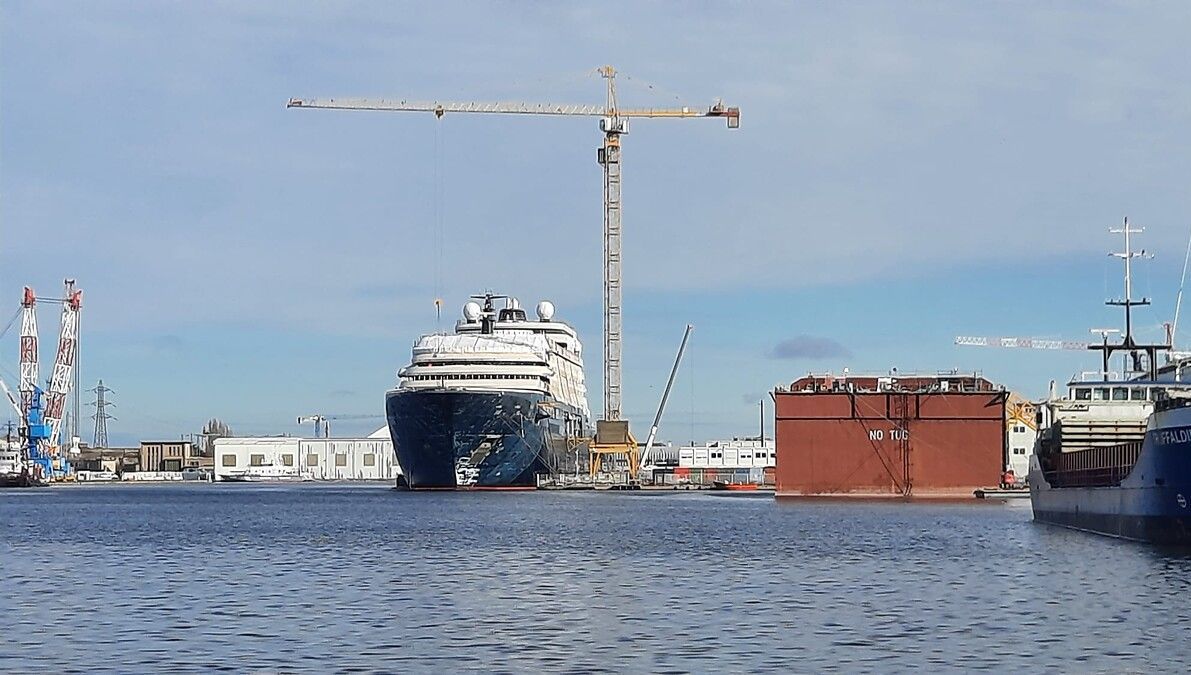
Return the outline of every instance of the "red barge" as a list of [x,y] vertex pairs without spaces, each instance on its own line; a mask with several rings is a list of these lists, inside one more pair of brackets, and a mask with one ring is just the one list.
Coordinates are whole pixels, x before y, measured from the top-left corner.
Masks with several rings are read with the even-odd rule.
[[809,375],[775,391],[776,497],[831,496],[870,497],[971,497],[976,489],[1000,484],[1005,463],[1007,391],[976,373],[966,374],[955,372],[925,375],[848,376]]

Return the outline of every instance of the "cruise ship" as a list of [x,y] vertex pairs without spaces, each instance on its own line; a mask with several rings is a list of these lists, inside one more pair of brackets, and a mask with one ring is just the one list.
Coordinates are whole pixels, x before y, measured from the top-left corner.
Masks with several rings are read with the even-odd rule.
[[[1171,352],[1169,333],[1166,344],[1141,344],[1133,337],[1132,307],[1149,304],[1149,299],[1132,300],[1131,259],[1141,254],[1131,250],[1130,234],[1137,234],[1124,223],[1125,252],[1114,254],[1125,261],[1125,298],[1107,303],[1125,308],[1124,332],[1120,342],[1109,343],[1107,330],[1102,344],[1090,346],[1102,354],[1101,372],[1072,378],[1063,397],[1054,393],[1038,406],[1038,434],[1029,479],[1034,520],[1126,539],[1162,544],[1191,545],[1191,394],[1190,363],[1176,358],[1160,365],[1159,355]],[[1123,355],[1123,367],[1120,377],[1109,371],[1114,354]]]
[[[411,489],[527,489],[536,487],[538,475],[573,470],[578,463],[578,443],[589,434],[590,418],[582,359],[582,345],[573,327],[554,319],[555,307],[547,300],[536,305],[536,320],[529,319],[516,298],[487,293],[467,302],[453,334],[425,334],[414,343],[410,364],[398,371],[399,385],[386,393],[386,412],[391,435],[406,485]],[[494,307],[503,300],[504,308]]]

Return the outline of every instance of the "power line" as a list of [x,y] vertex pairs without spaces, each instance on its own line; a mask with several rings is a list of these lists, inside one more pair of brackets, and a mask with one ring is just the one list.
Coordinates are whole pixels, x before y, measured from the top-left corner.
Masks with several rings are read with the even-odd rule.
[[107,412],[107,406],[114,406],[115,404],[107,400],[106,394],[115,392],[111,389],[106,387],[100,378],[97,386],[89,390],[96,394],[95,401],[87,404],[96,407],[95,414],[91,416],[95,421],[93,442],[92,447],[97,448],[104,448],[108,447],[107,421],[118,419]]

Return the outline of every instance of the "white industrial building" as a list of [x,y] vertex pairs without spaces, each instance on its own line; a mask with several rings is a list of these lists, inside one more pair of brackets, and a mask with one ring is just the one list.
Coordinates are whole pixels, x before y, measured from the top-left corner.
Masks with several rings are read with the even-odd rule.
[[691,485],[710,485],[714,483],[754,483],[758,485],[772,485],[776,456],[773,438],[737,438],[675,447],[671,445],[656,445],[651,449],[649,466],[656,484]]
[[214,443],[215,477],[218,481],[312,480],[395,480],[401,473],[387,428],[383,428],[367,438],[325,438],[311,439],[292,437],[232,437],[216,439]]
[[682,468],[761,468],[774,467],[776,460],[776,450],[772,439],[766,438],[762,440],[752,439],[740,439],[713,441],[706,444],[680,447],[678,451],[678,466]]

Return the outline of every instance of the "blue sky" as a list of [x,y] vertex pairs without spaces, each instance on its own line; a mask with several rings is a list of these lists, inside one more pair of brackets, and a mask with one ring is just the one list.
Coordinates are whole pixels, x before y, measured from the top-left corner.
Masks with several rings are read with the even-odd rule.
[[[548,296],[586,337],[592,409],[600,410],[601,192],[596,121],[285,110],[290,96],[359,96],[601,103],[603,85],[592,69],[610,61],[622,72],[622,101],[636,105],[708,105],[716,96],[743,109],[740,131],[711,120],[636,122],[625,140],[625,410],[640,428],[647,427],[686,321],[697,325],[661,436],[678,440],[754,433],[758,396],[811,370],[976,369],[1030,396],[1096,362],[1092,355],[953,347],[954,334],[1087,338],[1087,328],[1120,321],[1100,302],[1119,291],[1119,272],[1104,253],[1119,244],[1106,233],[1125,214],[1148,229],[1141,242],[1159,255],[1139,273],[1139,289],[1156,300],[1140,319],[1151,338],[1170,317],[1191,220],[1190,8],[1181,3],[250,3],[47,3],[6,0],[0,4],[0,293],[14,310],[25,283],[52,295],[70,275],[86,290],[81,364],[86,388],[101,378],[117,392],[112,437],[120,441],[193,432],[215,415],[242,433],[297,433],[300,413],[377,413],[416,335],[435,329],[435,290],[446,299],[445,327],[469,293],[489,287],[520,296],[526,305]],[[15,329],[0,342],[0,371],[13,380],[17,358]],[[48,308],[40,316],[46,373],[58,317]],[[335,431],[364,431],[369,423],[342,423]]]

